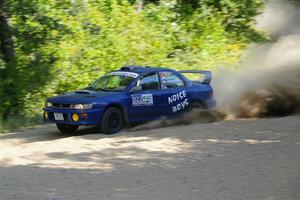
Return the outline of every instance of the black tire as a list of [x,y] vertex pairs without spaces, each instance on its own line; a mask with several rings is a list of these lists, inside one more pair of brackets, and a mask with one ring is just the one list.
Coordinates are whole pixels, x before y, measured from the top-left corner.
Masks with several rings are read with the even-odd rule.
[[121,110],[115,107],[109,107],[104,113],[101,122],[100,126],[103,133],[108,134],[113,134],[118,132],[123,128],[124,124],[124,120],[123,115]]
[[75,133],[78,128],[78,126],[76,125],[60,124],[56,124],[57,127],[59,131],[66,134],[70,134]]
[[203,103],[196,101],[194,102],[193,102],[189,105],[188,110],[188,112],[192,112],[193,110],[200,109],[204,109],[205,107],[203,104]]

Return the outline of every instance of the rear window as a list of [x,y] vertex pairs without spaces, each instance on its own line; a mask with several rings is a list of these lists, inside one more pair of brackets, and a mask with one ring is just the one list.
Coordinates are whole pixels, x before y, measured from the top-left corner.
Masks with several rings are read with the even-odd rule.
[[159,72],[159,74],[161,81],[161,88],[163,89],[172,88],[183,87],[184,85],[184,81],[178,76],[176,74],[172,72]]

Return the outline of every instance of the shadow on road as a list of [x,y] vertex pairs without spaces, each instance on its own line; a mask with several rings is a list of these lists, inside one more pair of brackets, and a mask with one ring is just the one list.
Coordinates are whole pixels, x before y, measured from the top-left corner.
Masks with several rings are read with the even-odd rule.
[[103,135],[98,128],[92,127],[83,128],[79,129],[76,133],[72,134],[64,134],[58,131],[55,126],[42,126],[41,128],[35,129],[28,129],[24,131],[12,133],[4,134],[0,134],[0,140],[4,140],[19,139],[24,140],[24,142],[28,143],[33,142],[44,141],[48,141],[60,139],[70,137],[77,136],[81,136],[89,134],[101,134]]
[[[141,199],[145,196],[152,197],[146,199],[178,199],[178,195],[182,195],[182,199],[199,199],[205,190],[210,196],[202,199],[221,199],[230,193],[232,199],[281,199],[290,200],[299,199],[299,155],[299,116],[292,116],[284,118],[262,119],[250,121],[224,121],[220,123],[198,124],[132,132],[124,131],[114,135],[105,135],[93,128],[81,129],[76,135],[61,135],[54,126],[44,126],[36,130],[0,135],[1,145],[0,189],[4,191],[0,199],[59,199],[98,199],[100,195],[106,199],[128,199],[132,200]],[[273,196],[279,198],[267,198]]]
[[[43,141],[48,141],[61,139],[69,137],[91,135],[85,139],[92,139],[109,138],[113,137],[120,136],[120,134],[124,135],[124,133],[130,135],[131,135],[137,130],[131,129],[137,127],[143,123],[139,123],[123,129],[122,131],[116,134],[110,134],[112,135],[105,134],[101,132],[100,128],[94,127],[80,127],[78,131],[75,132],[77,133],[72,134],[60,133],[62,132],[58,131],[54,125],[48,125],[32,128],[34,129],[26,129],[25,131],[21,131],[12,133],[6,133],[0,134],[0,140],[12,140],[16,139],[18,140],[22,140],[22,142],[27,143]],[[93,135],[95,136],[90,136]]]

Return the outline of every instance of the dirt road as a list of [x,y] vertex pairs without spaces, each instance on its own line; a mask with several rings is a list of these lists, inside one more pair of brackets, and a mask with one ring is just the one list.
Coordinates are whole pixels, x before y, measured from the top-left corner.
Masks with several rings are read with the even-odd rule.
[[0,193],[0,200],[18,199],[23,200],[78,200],[159,200],[263,200],[300,200],[300,115],[280,118],[226,121],[208,124],[198,124],[157,129],[153,130],[130,132],[124,131],[118,134],[109,136],[96,133],[96,130],[83,130],[76,136],[60,135],[53,126],[45,126],[24,132],[5,134],[0,134]]

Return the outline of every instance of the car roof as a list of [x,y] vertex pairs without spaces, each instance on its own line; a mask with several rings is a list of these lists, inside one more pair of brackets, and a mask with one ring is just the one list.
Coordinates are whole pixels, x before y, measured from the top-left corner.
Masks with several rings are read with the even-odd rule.
[[174,71],[174,70],[166,68],[161,68],[146,66],[124,66],[122,67],[118,70],[115,71],[123,71],[132,72],[140,74],[155,72],[162,71]]

